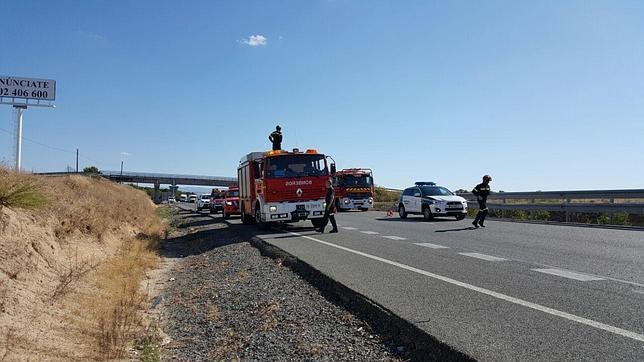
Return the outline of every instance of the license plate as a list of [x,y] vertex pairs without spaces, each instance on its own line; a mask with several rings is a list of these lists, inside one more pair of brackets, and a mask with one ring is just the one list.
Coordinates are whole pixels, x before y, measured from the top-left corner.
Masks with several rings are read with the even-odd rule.
[[461,210],[462,208],[462,206],[448,206],[447,209],[452,210]]
[[299,204],[301,205],[296,205],[296,211],[305,211],[306,209],[305,210],[305,205],[303,204]]

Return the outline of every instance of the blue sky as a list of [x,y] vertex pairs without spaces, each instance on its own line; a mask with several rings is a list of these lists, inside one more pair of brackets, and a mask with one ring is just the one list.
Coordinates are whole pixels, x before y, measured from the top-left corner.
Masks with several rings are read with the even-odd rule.
[[[472,188],[486,172],[494,176],[493,189],[508,191],[637,188],[644,186],[644,1],[300,1],[10,1],[0,3],[0,32],[3,41],[0,74],[58,80],[56,109],[29,109],[25,115],[23,166],[26,170],[57,171],[75,163],[75,148],[80,148],[82,167],[93,163],[101,169],[116,170],[124,159],[126,170],[156,172],[234,176],[239,159],[247,152],[269,149],[266,137],[278,122],[284,128],[285,147],[316,148],[333,156],[341,167],[373,167],[377,184],[402,188],[417,180],[433,180],[451,188]],[[0,160],[11,164],[13,155],[11,107],[0,107]]]

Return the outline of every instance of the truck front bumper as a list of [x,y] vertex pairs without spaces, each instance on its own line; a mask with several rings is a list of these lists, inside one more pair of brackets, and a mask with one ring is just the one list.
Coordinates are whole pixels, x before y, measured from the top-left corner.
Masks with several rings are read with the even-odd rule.
[[298,202],[266,203],[262,210],[262,217],[266,222],[277,221],[282,221],[286,222],[320,218],[324,217],[324,211],[325,203],[323,199],[318,200],[314,200]]

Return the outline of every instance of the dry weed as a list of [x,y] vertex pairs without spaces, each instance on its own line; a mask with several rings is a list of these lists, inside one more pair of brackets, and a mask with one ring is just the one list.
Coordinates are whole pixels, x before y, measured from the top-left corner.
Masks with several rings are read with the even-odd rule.
[[71,286],[79,281],[88,273],[93,270],[98,266],[97,262],[89,260],[79,260],[77,249],[74,257],[69,259],[68,264],[63,266],[54,268],[58,276],[59,282],[54,291],[51,298],[52,300],[56,300],[66,294],[71,288]]
[[9,171],[0,167],[0,208],[5,207],[11,208],[32,209],[37,209],[41,208],[47,204],[47,199],[44,194],[41,185],[37,182],[37,178],[29,175]]

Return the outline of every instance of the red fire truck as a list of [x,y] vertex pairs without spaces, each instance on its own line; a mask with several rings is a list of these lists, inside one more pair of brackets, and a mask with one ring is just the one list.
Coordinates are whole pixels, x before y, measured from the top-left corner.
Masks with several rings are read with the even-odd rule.
[[363,168],[354,168],[352,169],[345,169],[337,172],[335,178],[335,182],[336,208],[340,211],[355,209],[366,211],[370,209],[373,205],[373,197],[375,192],[373,178],[373,173],[371,169]]
[[319,227],[323,218],[325,206],[326,183],[335,172],[335,163],[327,163],[327,156],[311,149],[304,152],[295,149],[291,152],[283,150],[250,153],[241,159],[238,169],[238,179],[240,199],[240,210],[243,224],[249,224],[256,223],[262,227],[266,227],[275,222],[292,222],[309,219],[315,227]]

